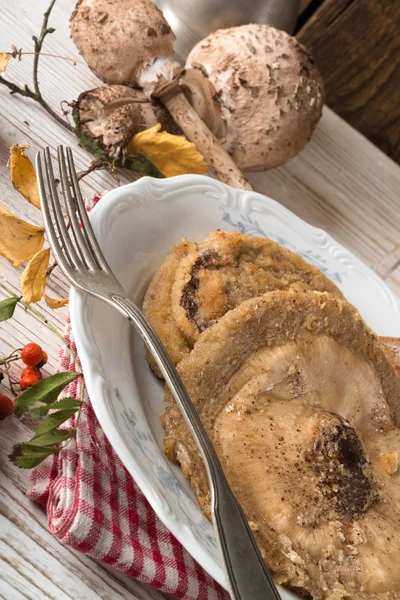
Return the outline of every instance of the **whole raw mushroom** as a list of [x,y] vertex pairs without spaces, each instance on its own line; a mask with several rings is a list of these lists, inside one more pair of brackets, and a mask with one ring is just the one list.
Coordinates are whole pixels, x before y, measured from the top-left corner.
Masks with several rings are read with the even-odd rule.
[[108,85],[83,92],[73,104],[73,116],[77,133],[84,145],[96,153],[96,149],[104,150],[110,158],[117,161],[123,166],[127,155],[126,148],[134,135],[160,123],[165,130],[176,135],[182,134],[164,106],[155,99],[151,101],[147,98],[142,90],[120,85]]
[[180,65],[172,59],[174,35],[162,14],[151,0],[79,0],[71,17],[71,36],[89,66],[101,80],[114,84],[123,84],[142,87],[149,97],[159,97],[188,139],[196,145],[199,151],[221,179],[232,186],[247,189],[251,187],[233,160],[199,117],[182,92],[177,81],[181,71]]
[[195,46],[187,58],[185,71],[182,82],[196,110],[242,170],[255,171],[270,169],[281,165],[299,153],[310,138],[321,116],[324,102],[324,91],[322,78],[311,56],[295,38],[284,32],[267,25],[250,24],[214,32]]

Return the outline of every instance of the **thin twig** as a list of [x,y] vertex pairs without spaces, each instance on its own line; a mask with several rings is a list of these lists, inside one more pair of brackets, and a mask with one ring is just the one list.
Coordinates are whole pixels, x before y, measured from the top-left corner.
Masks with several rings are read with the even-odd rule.
[[74,133],[74,128],[65,120],[56,113],[48,104],[42,97],[41,98],[37,100],[40,105],[54,118],[57,122],[65,128],[72,133]]
[[53,28],[48,28],[48,21],[56,0],[51,0],[50,4],[44,15],[42,26],[39,38],[33,36],[35,54],[34,58],[33,71],[33,79],[35,95],[38,101],[41,97],[41,93],[39,88],[38,75],[38,70],[39,60],[40,54],[45,37],[49,34],[53,33],[56,30]]
[[20,357],[13,357],[15,358],[1,359],[0,360],[0,365],[5,365],[10,363],[13,362],[20,360]]
[[[55,58],[68,61],[73,63],[73,65],[79,64],[83,65],[85,64],[81,61],[77,60],[73,58],[57,55],[49,53],[39,52],[41,53],[35,52],[27,52],[20,50],[17,54],[18,58],[23,56],[40,54],[42,56],[48,57]],[[8,55],[15,58],[17,56],[12,52],[7,52]]]
[[22,88],[19,86],[5,79],[4,77],[0,76],[0,84],[3,84],[11,90],[11,94],[18,94],[22,96],[30,98],[38,102],[50,115],[54,119],[61,125],[69,131],[73,133],[74,129],[71,125],[53,110],[43,98],[43,96],[37,97],[33,91],[26,85]]
[[12,380],[10,372],[10,369],[8,364],[5,364],[5,371],[6,371],[9,384],[10,390],[13,396],[17,396],[17,394],[14,389]]
[[27,85],[25,85],[23,89],[19,86],[7,80],[2,76],[0,76],[0,83],[6,86],[11,90],[11,94],[18,94],[35,99],[33,92],[29,89]]
[[50,116],[69,131],[74,133],[74,128],[51,108],[41,95],[39,85],[38,74],[39,58],[44,40],[47,35],[53,33],[56,29],[48,27],[48,20],[56,0],[51,0],[49,7],[44,14],[43,22],[39,38],[33,35],[34,47],[33,80],[34,88],[33,92],[26,83],[23,87],[19,86],[1,76],[0,77],[0,84],[2,84],[9,88],[12,94],[18,94],[32,99],[36,101],[41,105],[43,109],[47,111]]
[[54,119],[61,125],[69,131],[73,133],[74,129],[71,125],[53,110],[43,98],[42,96],[36,97],[35,93],[26,85],[22,88],[19,86],[5,79],[4,77],[0,76],[0,84],[3,84],[11,90],[11,94],[18,94],[22,96],[30,98],[38,102],[50,115]]
[[91,165],[85,170],[77,173],[77,177],[78,181],[82,180],[85,177],[91,173],[97,170],[100,170],[105,169],[109,171],[111,175],[112,174],[111,172],[112,164],[107,161],[101,160],[96,160],[91,163]]
[[[23,349],[19,348],[14,350],[13,350],[11,354],[6,357],[0,358],[0,363],[4,363],[14,359],[16,358],[14,355],[22,351],[21,350]],[[19,358],[18,356],[17,359]]]

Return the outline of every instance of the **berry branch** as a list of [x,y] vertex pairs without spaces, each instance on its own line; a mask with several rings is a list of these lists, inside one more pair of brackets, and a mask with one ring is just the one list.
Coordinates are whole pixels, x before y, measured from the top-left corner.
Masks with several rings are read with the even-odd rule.
[[[19,417],[27,415],[34,419],[41,419],[34,435],[31,439],[16,445],[8,458],[19,468],[33,468],[49,456],[55,454],[65,447],[75,435],[83,403],[85,386],[81,369],[75,352],[58,331],[40,312],[26,303],[4,284],[0,283],[0,288],[9,295],[0,303],[0,321],[5,321],[13,316],[15,307],[19,304],[59,337],[67,348],[75,365],[75,371],[62,372],[43,378],[41,368],[47,363],[48,355],[37,343],[30,342],[21,349],[15,349],[6,357],[0,358],[0,365],[4,370],[0,369],[0,382],[7,373],[11,392],[16,397],[10,373],[10,364],[17,361],[22,361],[24,367],[21,373],[19,385],[21,392],[15,400],[6,395],[0,395],[0,420],[13,414]],[[70,384],[79,378],[79,398],[66,396],[60,399],[59,394]],[[59,430],[60,425],[65,426]]]
[[71,360],[75,363],[78,373],[82,374],[81,368],[76,355],[75,351],[72,349],[63,336],[49,320],[37,310],[30,305],[23,301],[22,297],[15,294],[12,290],[2,283],[0,283],[0,288],[4,290],[8,294],[9,298],[13,298],[16,300],[16,304],[20,304],[24,309],[34,315],[36,319],[42,323],[56,335],[67,348],[70,354]]

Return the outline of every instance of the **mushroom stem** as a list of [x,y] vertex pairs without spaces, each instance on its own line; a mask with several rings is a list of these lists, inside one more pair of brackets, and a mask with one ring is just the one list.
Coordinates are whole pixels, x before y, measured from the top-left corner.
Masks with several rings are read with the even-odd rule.
[[188,140],[195,144],[198,150],[204,157],[209,166],[213,169],[220,180],[225,183],[239,189],[252,190],[252,188],[235,162],[229,154],[223,148],[215,136],[200,118],[187,99],[183,92],[179,91],[173,94],[169,93],[155,94],[165,106],[177,124],[184,133]]
[[196,145],[197,149],[202,155],[221,181],[236,188],[248,190],[253,190],[234,160],[222,146],[216,137],[207,126],[185,96],[178,82],[182,71],[181,66],[169,57],[159,57],[143,69],[138,78],[138,83],[148,97],[156,97],[162,102],[186,137],[190,141]]

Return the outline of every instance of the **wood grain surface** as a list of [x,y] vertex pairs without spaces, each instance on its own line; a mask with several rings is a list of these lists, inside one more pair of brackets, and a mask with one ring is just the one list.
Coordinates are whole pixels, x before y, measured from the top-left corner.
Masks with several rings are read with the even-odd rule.
[[319,7],[304,25],[297,34],[298,39],[313,53],[325,83],[327,104],[347,121],[397,162],[400,161],[400,0],[323,0]]
[[316,1],[314,0],[300,0],[298,14],[300,15]]
[[[368,141],[329,109],[325,109],[323,118],[311,142],[301,154],[285,166],[267,173],[250,174],[249,179],[257,191],[269,195],[307,221],[326,230],[370,264],[389,272],[399,259],[398,251],[394,250],[400,241],[398,221],[399,209],[400,168]],[[30,423],[12,418],[0,422],[0,598],[7,600],[33,599],[116,600],[161,600],[162,595],[124,575],[60,544],[48,533],[45,512],[25,497],[30,472],[16,469],[8,461],[7,456],[14,444],[28,438],[32,429]],[[0,86],[0,204],[35,224],[42,225],[41,213],[22,199],[10,184],[7,164],[10,144],[27,140],[32,146],[31,157],[37,149],[49,144],[53,157],[58,143],[70,144],[73,148],[79,170],[86,168],[91,160],[78,146],[73,136],[57,124],[32,101],[10,95],[6,89]],[[43,93],[55,110],[59,110],[60,101],[75,99],[83,91],[94,87],[100,83],[81,61],[69,37],[68,18],[75,0],[57,0],[50,24],[57,29],[46,41],[45,52],[76,58],[76,67],[66,61],[44,57],[39,77]],[[20,0],[12,3],[0,0],[2,19],[0,27],[1,51],[10,49],[12,44],[27,51],[31,49],[31,36],[39,31],[43,13],[49,0]],[[45,347],[50,357],[44,373],[55,373],[60,340],[29,314],[17,307],[14,319],[0,325],[0,354],[5,354],[29,341],[36,341]],[[22,61],[11,61],[6,76],[19,84],[31,82],[32,56],[25,56]],[[117,184],[107,174],[95,173],[84,180],[83,191],[87,195],[113,187]],[[49,294],[55,297],[65,297],[68,293],[68,286],[56,268],[49,282]],[[0,259],[0,274],[17,290],[22,269],[14,269],[6,259]],[[37,307],[61,332],[68,308],[53,312],[41,301]],[[388,281],[400,293],[399,270],[395,269]],[[122,182],[134,179],[134,174],[123,174]],[[13,373],[18,377],[20,367],[14,366]]]

